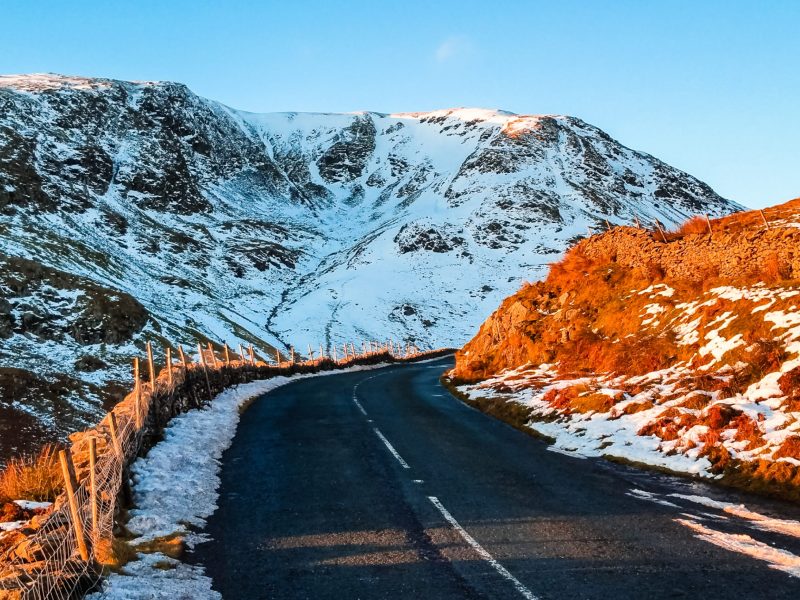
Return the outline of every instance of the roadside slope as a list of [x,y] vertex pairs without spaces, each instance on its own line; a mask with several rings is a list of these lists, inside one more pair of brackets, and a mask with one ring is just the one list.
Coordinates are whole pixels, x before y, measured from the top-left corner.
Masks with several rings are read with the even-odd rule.
[[719,478],[746,487],[797,497],[800,486],[800,301],[800,199],[761,212],[753,211],[710,221],[695,218],[673,233],[620,227],[577,243],[561,262],[552,265],[546,280],[528,285],[506,300],[457,355],[457,365],[450,375],[468,398],[496,408],[509,402],[526,407],[513,418],[550,437],[567,449],[646,463],[668,469]]

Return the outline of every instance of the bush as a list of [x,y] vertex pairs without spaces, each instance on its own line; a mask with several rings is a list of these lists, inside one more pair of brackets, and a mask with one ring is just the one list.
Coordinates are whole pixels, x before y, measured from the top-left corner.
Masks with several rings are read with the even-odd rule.
[[63,483],[58,456],[58,449],[52,445],[47,445],[36,456],[16,458],[9,461],[5,468],[0,474],[0,501],[7,502],[17,500],[46,501],[53,501],[61,492],[63,488]]

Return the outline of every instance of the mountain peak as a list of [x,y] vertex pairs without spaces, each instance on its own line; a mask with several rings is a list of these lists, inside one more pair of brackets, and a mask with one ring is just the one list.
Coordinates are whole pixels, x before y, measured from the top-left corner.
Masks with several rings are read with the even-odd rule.
[[128,81],[124,82],[106,78],[89,77],[65,75],[56,73],[32,73],[28,74],[16,74],[0,75],[0,88],[7,88],[30,92],[39,92],[58,89],[87,90],[109,89],[116,84],[123,84],[143,86],[155,86],[164,83],[155,81]]

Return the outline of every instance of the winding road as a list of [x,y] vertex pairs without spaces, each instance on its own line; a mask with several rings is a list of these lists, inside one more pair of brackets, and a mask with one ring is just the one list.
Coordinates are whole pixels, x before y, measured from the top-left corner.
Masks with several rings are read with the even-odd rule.
[[336,599],[414,598],[429,599],[486,598],[568,599],[673,598],[798,598],[800,579],[785,571],[800,567],[800,508],[679,478],[639,470],[598,459],[582,459],[549,450],[547,444],[472,409],[451,396],[437,379],[453,362],[451,356],[437,361],[303,379],[275,390],[258,399],[244,414],[231,448],[223,455],[219,507],[204,530],[212,540],[197,547],[191,559],[204,567],[225,600],[281,598]]

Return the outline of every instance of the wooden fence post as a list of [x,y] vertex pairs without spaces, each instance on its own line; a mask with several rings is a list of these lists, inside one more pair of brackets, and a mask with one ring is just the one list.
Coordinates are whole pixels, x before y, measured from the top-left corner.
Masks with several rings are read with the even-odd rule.
[[641,229],[641,224],[639,219],[637,215],[634,215],[634,218],[637,228]]
[[275,351],[276,357],[276,363],[279,368],[281,364],[281,359],[279,350],[276,347]]
[[225,342],[224,346],[224,350],[225,360],[226,366],[230,366],[230,354],[228,345]]
[[188,371],[188,363],[187,358],[184,352],[181,344],[178,345],[178,350],[180,358],[184,371]]
[[172,370],[173,367],[172,362],[172,351],[170,345],[166,349],[166,367],[167,369],[168,383],[171,389],[173,381]]
[[337,348],[335,344],[335,342],[332,347],[333,355],[333,361],[338,364],[338,361]]
[[96,473],[96,438],[92,436],[89,440],[89,458],[90,480],[90,502],[92,522],[92,540],[99,540],[99,534],[98,499]]
[[762,218],[764,224],[767,230],[771,229],[770,228],[770,226],[765,216],[765,215],[764,211],[760,209],[759,211]]
[[661,226],[660,222],[656,219],[655,222],[656,227],[660,234],[665,244],[666,242],[667,244],[667,238],[666,240],[665,234]]
[[708,214],[706,214],[705,217],[709,232],[710,235],[713,235],[713,232],[711,222]]
[[75,496],[77,484],[74,480],[72,461],[66,450],[59,451],[59,457],[69,505],[78,548],[81,557],[85,562],[89,562],[89,554],[76,496]]
[[239,343],[238,346],[239,354],[239,358],[240,362],[245,363],[246,361],[246,355],[241,343]]
[[211,390],[209,377],[205,359],[203,352],[202,344],[199,341],[197,345],[199,353],[200,361],[202,366],[206,381],[207,385],[207,389],[209,397],[209,402],[213,401],[213,395]]
[[356,356],[355,348],[353,343],[351,341],[350,345],[351,353],[353,358],[357,357]]
[[208,350],[212,358],[211,363],[214,368],[218,368],[218,362],[211,342],[209,341],[207,344]]
[[325,356],[322,344],[320,344],[319,347],[319,359],[322,360],[326,357]]
[[140,377],[139,359],[135,356],[134,361],[135,398],[135,422],[137,431],[142,428],[142,393]]
[[119,437],[116,416],[113,411],[109,413],[109,427],[114,448],[121,461],[124,461],[123,451]]
[[293,346],[290,346],[291,364],[294,365],[295,363],[295,350]]
[[255,366],[255,356],[252,343],[250,343],[249,346],[250,362],[251,366]]
[[155,390],[155,383],[156,377],[154,363],[152,348],[151,342],[149,340],[146,345],[149,371],[149,376],[151,392]]

